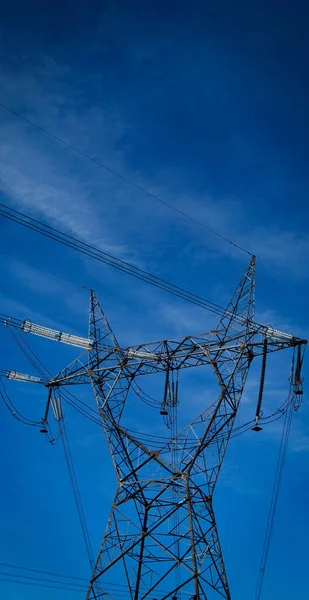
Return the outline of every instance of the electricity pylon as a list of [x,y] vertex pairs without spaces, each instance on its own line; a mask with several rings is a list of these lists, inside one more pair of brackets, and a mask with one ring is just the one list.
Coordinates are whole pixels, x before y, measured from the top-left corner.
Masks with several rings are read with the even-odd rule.
[[[217,400],[165,446],[156,452],[150,451],[136,438],[129,436],[121,427],[121,418],[132,374],[127,358],[123,356],[96,299],[92,293],[90,316],[90,337],[95,343],[90,355],[91,380],[104,423],[106,434],[118,479],[118,485],[112,509],[96,564],[87,598],[96,598],[96,585],[111,568],[117,572],[121,561],[131,597],[137,600],[159,594],[163,598],[190,591],[192,598],[208,598],[210,589],[225,598],[230,598],[212,503],[212,497],[249,368],[248,343],[252,342],[254,333],[249,325],[253,318],[254,296],[254,261],[252,261],[211,339],[196,341],[185,339],[176,348],[164,343],[154,350],[150,363],[147,356],[138,358],[137,368],[141,368],[141,359],[147,370],[172,370],[186,367],[193,361],[210,362],[218,380],[220,391]],[[106,377],[95,369],[105,364],[107,368]],[[113,368],[117,360],[117,367],[111,372],[108,368],[112,355]],[[149,348],[138,348],[136,353],[149,352]],[[167,590],[167,594],[160,594],[160,587]],[[172,577],[175,569],[177,577]]]
[[[75,338],[75,345],[85,347],[87,360],[80,357],[47,383],[51,393],[55,387],[58,394],[61,386],[91,382],[117,477],[117,488],[103,539],[94,568],[86,599],[92,600],[104,597],[118,599],[108,594],[105,580],[126,584],[126,596],[132,600],[159,600],[170,599],[207,600],[231,597],[224,565],[213,506],[213,495],[252,360],[255,356],[262,355],[265,363],[267,353],[293,347],[301,348],[305,341],[256,323],[254,319],[255,287],[255,260],[253,256],[216,329],[207,334],[125,348],[120,347],[93,291],[90,300],[89,339]],[[218,398],[179,432],[175,431],[169,440],[147,446],[144,437],[131,432],[122,425],[123,414],[128,395],[137,377],[160,372],[165,374],[164,397],[162,415],[175,412],[177,401],[177,387],[171,379],[182,368],[209,366],[213,371],[218,384]],[[295,392],[301,394],[300,360],[293,371]],[[29,332],[48,335],[36,332],[33,324],[25,321],[22,326]],[[68,334],[60,334],[67,337],[59,340],[69,344]],[[11,371],[8,377],[24,376]]]

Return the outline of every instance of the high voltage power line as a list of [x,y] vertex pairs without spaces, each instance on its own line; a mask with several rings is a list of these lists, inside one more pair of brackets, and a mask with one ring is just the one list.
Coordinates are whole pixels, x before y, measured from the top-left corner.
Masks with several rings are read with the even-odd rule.
[[204,224],[199,220],[159,197],[158,195],[151,192],[105,164],[101,161],[91,156],[67,142],[58,136],[52,133],[45,128],[39,125],[2,103],[0,103],[0,107],[37,130],[40,131],[54,140],[73,151],[82,157],[98,166],[124,182],[137,190],[142,192],[154,200],[160,203],[204,229],[229,244],[253,257],[252,253],[240,245],[230,240],[230,239]]
[[[127,496],[124,500],[122,486],[119,487],[119,503],[134,503],[144,494],[145,480],[150,487],[156,501],[159,483],[159,496],[165,492],[165,505],[160,501],[160,507],[165,506],[164,512],[159,512],[157,520],[147,525],[148,509],[143,517],[144,527],[136,540],[136,533],[123,554],[135,560],[136,552],[129,554],[140,543],[139,564],[142,569],[144,555],[147,566],[148,595],[157,587],[160,594],[164,593],[159,586],[163,578],[154,583],[149,579],[154,561],[163,564],[162,549],[170,557],[170,542],[162,542],[155,555],[153,550],[152,533],[165,522],[170,522],[170,517],[177,511],[181,511],[181,518],[185,528],[181,533],[181,539],[186,548],[183,556],[178,551],[172,568],[177,580],[177,568],[185,574],[163,598],[173,595],[181,589],[186,594],[188,584],[194,581],[195,597],[201,597],[198,586],[207,576],[206,583],[213,581],[213,569],[216,573],[216,590],[227,599],[230,595],[223,561],[220,550],[220,564],[214,561],[210,550],[210,563],[204,563],[202,576],[194,564],[195,574],[187,580],[183,560],[192,547],[192,557],[197,548],[200,556],[214,542],[219,546],[216,522],[212,510],[205,504],[205,517],[196,512],[183,515],[197,499],[192,495],[187,509],[188,492],[182,483],[177,484],[177,496],[172,502],[169,493],[176,487],[174,474],[175,466],[183,474],[194,469],[193,476],[199,477],[201,472],[205,473],[209,498],[212,497],[228,442],[233,435],[233,425],[256,346],[256,355],[261,354],[261,344],[265,353],[290,347],[297,348],[297,361],[293,359],[290,380],[292,394],[302,396],[301,370],[305,340],[277,332],[268,349],[266,326],[257,326],[257,330],[253,329],[255,277],[255,262],[252,258],[226,310],[220,307],[139,269],[137,277],[158,286],[159,281],[176,290],[203,301],[206,307],[222,317],[216,331],[218,341],[214,350],[209,340],[205,341],[203,356],[204,364],[211,364],[215,373],[224,384],[223,390],[214,404],[206,408],[178,434],[173,437],[177,453],[170,458],[170,435],[168,443],[157,444],[154,453],[149,441],[144,444],[142,433],[134,436],[113,418],[109,397],[105,398],[100,373],[107,368],[109,373],[108,393],[112,392],[113,411],[117,410],[121,415],[136,373],[128,362],[123,369],[123,354],[93,291],[91,295],[89,320],[90,324],[89,337],[92,342],[85,365],[79,358],[81,365],[95,388],[96,399],[104,425],[107,429],[106,436],[117,470],[118,481],[128,479],[127,471],[131,474],[152,462],[152,470],[146,480],[144,472],[135,479],[136,489],[127,488]],[[165,389],[173,389],[173,381],[170,377],[170,370],[175,367],[184,368],[191,365],[192,350],[187,338],[170,342],[167,350],[167,342],[163,341],[153,354],[149,351],[145,359],[152,364],[152,373],[168,357],[169,361],[166,367]],[[4,216],[61,243],[104,262],[100,257],[101,251],[72,237],[2,205]],[[67,591],[84,591],[83,583],[51,581],[46,578],[33,578],[27,575],[19,579],[29,579],[25,584],[56,589],[55,585]],[[108,530],[107,548],[119,548],[126,541],[128,533],[119,528],[122,517],[116,515],[116,501],[112,508],[117,530],[117,539],[114,535],[114,529]],[[107,569],[115,567],[113,562],[103,569],[100,562],[106,546],[101,546],[87,596],[89,598],[100,597],[96,592],[98,581]],[[125,589],[132,595],[132,587],[130,581],[123,592],[114,589],[116,584],[105,583],[105,598],[110,590],[118,597],[127,597]],[[63,377],[54,378],[52,384],[58,390],[65,380],[79,377],[79,367]],[[43,363],[27,350],[30,361],[44,377],[45,371]],[[21,331],[21,321],[0,315],[0,321]],[[138,570],[133,584],[136,598],[144,580]],[[242,326],[241,344],[237,345],[237,351],[231,352],[230,339],[239,341],[239,318]],[[19,583],[18,576],[5,571],[0,574],[7,581]],[[207,466],[206,453],[210,449],[215,462]],[[125,272],[136,268],[123,261],[119,261]],[[170,406],[174,406],[174,393],[165,396]],[[55,420],[62,421],[63,415],[54,410]],[[117,365],[118,373],[109,362],[111,355]],[[186,543],[199,530],[196,542]],[[140,369],[146,353],[140,352]],[[173,529],[168,528],[166,535],[174,536]],[[203,530],[202,517],[207,523],[207,529]],[[191,521],[193,513],[196,524],[193,529]],[[261,339],[253,341],[252,336],[258,334]],[[158,463],[164,472],[158,476]],[[119,260],[103,253],[104,257],[112,258],[114,262]],[[145,510],[141,502],[138,510]],[[177,351],[181,362],[177,363]],[[149,548],[144,553],[145,543]],[[41,382],[48,385],[48,379]]]
[[53,585],[46,583],[38,583],[32,582],[20,581],[11,577],[11,578],[6,577],[8,576],[2,577],[0,573],[1,580],[0,578],[0,582],[6,583],[10,583],[19,584],[25,586],[39,587],[44,588],[55,589],[65,591],[76,592],[80,593],[87,590],[87,588],[83,589],[79,589],[61,586],[57,585]]
[[[254,324],[253,317],[255,274],[254,258],[252,259],[241,283],[236,291],[237,302],[234,306],[231,302],[228,311],[216,304],[186,290],[114,256],[77,239],[3,204],[0,204],[0,215],[10,220],[74,250],[145,282],[171,294],[216,314],[222,317],[218,329],[223,320],[224,332],[222,340],[228,339],[229,330],[234,326],[236,331],[241,323],[244,341],[236,356],[232,354],[223,357],[222,364],[218,363],[218,359],[225,349],[216,349],[217,355],[211,362],[215,372],[219,374],[222,381],[226,374],[223,364],[233,367],[232,375],[224,391],[216,402],[216,409],[211,406],[212,411],[208,428],[201,440],[197,434],[200,422],[198,417],[186,427],[192,431],[192,439],[187,435],[179,436],[175,433],[172,441],[177,441],[177,451],[182,453],[180,457],[182,473],[185,473],[188,467],[195,469],[194,474],[199,475],[201,469],[208,473],[204,455],[209,447],[217,449],[216,462],[212,468],[216,475],[209,475],[208,488],[209,497],[212,498],[216,481],[218,476],[227,444],[230,438],[240,434],[241,430],[247,428],[248,423],[233,430],[233,425],[251,362],[248,358],[246,351],[250,346],[251,325]],[[283,407],[277,411],[282,417],[282,412],[286,414],[285,422],[271,505],[264,546],[259,580],[256,592],[256,598],[260,598],[264,574],[279,492],[291,421],[292,410],[297,408],[297,404],[293,404],[297,394],[302,394],[302,380],[300,376],[300,371],[302,362],[301,353],[301,345],[305,344],[305,341],[287,336],[286,347],[298,347],[298,356],[299,360],[294,369],[294,360],[292,366],[292,374],[290,382],[293,397],[289,396]],[[111,412],[108,404],[103,402],[104,394],[100,386],[93,377],[93,373],[98,370],[99,362],[98,355],[102,351],[99,347],[97,336],[98,327],[106,328],[113,341],[114,346],[119,348],[98,303],[92,293],[92,297],[90,313],[92,326],[91,333],[94,344],[93,356],[96,351],[96,369],[89,369],[89,377],[96,387],[96,393],[101,403],[102,414],[106,412],[106,420],[109,424],[107,439],[111,449],[113,457],[117,464],[120,471],[124,463],[131,472],[137,473],[136,463],[140,469],[140,454],[132,454],[134,463],[131,464],[131,454],[126,464],[126,450],[120,440],[118,445],[113,443],[115,432],[113,428],[116,421],[111,420]],[[45,577],[37,577],[4,571],[0,572],[0,581],[16,583],[69,591],[82,592],[88,589],[84,579],[75,577],[52,574],[52,577],[66,578],[72,581],[53,579]],[[110,172],[121,179],[187,218],[195,222],[232,245],[239,248],[252,256],[250,252],[232,242],[228,239],[207,227],[198,221],[169,204],[113,170],[82,152],[56,136],[0,103],[1,107],[33,126],[65,146]],[[126,550],[126,556],[139,542],[141,548],[140,552],[139,569],[136,578],[135,596],[137,597],[142,578],[141,573],[143,563],[142,556],[146,557],[147,563],[153,562],[153,555],[147,554],[144,548],[147,543],[152,548],[151,534],[153,530],[161,525],[150,524],[150,529],[146,527],[148,512],[144,516],[144,527],[141,541],[134,541],[132,547]],[[97,563],[90,583],[93,597],[108,596],[109,592],[116,594],[120,599],[129,597],[125,590],[129,588],[121,584],[105,582],[106,593],[96,595],[93,590],[106,569],[101,569],[100,558],[104,550],[103,545],[100,550]],[[148,439],[147,444],[143,465],[149,464],[149,455],[153,465],[154,473],[157,473],[157,463],[160,452],[164,455],[163,451],[167,446],[163,440],[162,444],[155,442],[156,452],[152,452],[152,442]],[[216,583],[216,590],[229,599],[230,595],[223,562],[220,553],[220,573],[212,557],[211,569],[215,568],[219,578]],[[192,544],[192,557],[195,556],[196,546],[202,555],[202,548],[211,546],[206,537],[212,529],[213,536],[217,536],[216,524],[213,514],[209,512],[208,518],[211,523],[211,529],[209,529]],[[112,389],[114,402],[117,410],[122,411],[127,395],[123,399],[123,391],[122,384],[116,376]],[[143,437],[148,434],[140,434],[139,439],[132,436],[130,430],[121,428],[121,436],[118,424],[116,430],[122,441],[122,436],[126,437],[129,444],[135,443],[134,448],[141,448],[144,443]],[[137,482],[139,487],[133,494],[131,489],[125,502],[136,501],[138,491],[143,494],[144,481],[142,477]],[[199,597],[199,585],[203,578],[195,563],[194,570],[195,598]],[[173,511],[178,511],[187,497],[187,493],[180,488],[178,493],[185,493],[183,502],[179,502],[175,495],[173,502],[174,506]],[[29,354],[31,363],[44,374],[44,367],[42,363],[38,364],[34,356]],[[64,399],[73,406],[76,404],[74,396],[65,391]],[[182,534],[182,539],[186,540],[190,532],[194,536],[194,530],[190,521],[185,533]],[[178,592],[180,588],[184,588],[191,580],[176,583],[172,593]],[[115,542],[112,529],[108,534],[108,545],[119,544],[119,540]],[[78,491],[74,470],[69,459],[68,468],[72,470],[75,480],[71,482],[74,489]],[[63,448],[71,460],[70,449],[66,437],[62,436],[62,440],[68,445]],[[168,473],[172,472],[177,462],[176,457],[170,460]],[[169,383],[170,365],[166,366],[166,382]],[[154,484],[154,492],[156,492],[156,482],[152,473],[151,478],[148,483]],[[169,509],[165,508],[164,520],[170,520]],[[266,336],[264,327],[259,325],[259,335]],[[89,408],[82,402],[84,409],[76,405],[77,410],[81,409],[85,414]],[[28,572],[39,573],[47,575],[47,572],[40,572],[33,569],[24,569]],[[1,567],[5,567],[22,570],[22,567],[14,567],[3,563]],[[16,328],[21,323],[16,319],[10,323]],[[0,319],[8,326],[6,315],[0,315]],[[161,580],[154,585],[149,583],[151,593]],[[229,392],[234,399],[234,405],[229,403]],[[117,518],[115,504],[113,508],[113,514],[116,522]],[[277,339],[278,349],[281,349],[282,340]],[[170,488],[173,492],[174,480],[171,477]],[[246,307],[242,308],[241,300],[246,299]],[[187,463],[187,455],[191,456],[193,450],[193,458]],[[204,566],[204,576],[208,575],[207,571],[208,567]],[[170,546],[162,547],[168,554]],[[265,336],[264,343],[267,353],[267,341]],[[229,323],[224,323],[224,317],[228,317]],[[195,514],[194,518],[199,522],[199,515]],[[190,353],[187,349],[187,359],[191,358]],[[174,568],[182,565],[176,561]],[[260,386],[261,398],[264,386]],[[146,542],[144,538],[144,531],[147,531]],[[131,381],[128,385],[126,394],[128,394]],[[203,454],[198,446],[201,442]],[[80,514],[82,523],[85,515]],[[60,429],[60,437],[65,431]],[[210,446],[214,440],[217,445]],[[88,549],[91,555],[90,543]],[[212,574],[209,581],[213,581]],[[261,428],[256,426],[255,431]],[[161,560],[161,555],[156,559]],[[124,502],[122,496],[120,502]],[[148,397],[147,403],[151,402]],[[105,354],[103,359],[107,360]],[[195,500],[193,496],[190,501]],[[86,527],[86,538],[88,533]],[[160,519],[163,517],[160,512]],[[173,534],[172,529],[169,533]],[[114,566],[111,562],[110,567]],[[164,468],[167,466],[162,464]],[[206,413],[207,409],[202,414]]]
[[[50,584],[46,581],[45,583],[41,583],[32,581],[31,582],[21,581],[13,577],[4,576],[4,578],[0,572],[0,582],[6,583],[10,583],[19,584],[25,586],[37,587],[72,592],[83,593],[87,592],[87,586],[82,587],[78,588],[70,587],[66,582],[62,585],[54,585]],[[124,598],[130,600],[131,597],[126,593],[124,589],[118,590],[120,589],[107,588],[108,592],[97,594],[97,598],[109,598],[110,596],[109,592],[113,594],[117,593],[117,598]]]
[[285,417],[277,465],[268,517],[264,542],[260,567],[257,584],[255,595],[255,600],[260,600],[262,591],[265,573],[272,535],[280,491],[289,437],[293,412],[294,408],[292,403],[288,406]]
[[[21,584],[47,587],[57,589],[67,589],[67,591],[74,591],[79,592],[87,590],[89,579],[72,575],[26,567],[9,563],[0,563],[0,581],[8,581]],[[126,587],[124,584],[106,581],[107,590],[116,593],[122,597],[130,597],[125,593]],[[26,572],[29,575],[23,575],[22,571]],[[24,579],[28,581],[21,581],[18,579]],[[5,577],[11,579],[2,579]],[[29,574],[33,572],[33,576]],[[18,571],[17,573],[13,571]]]
[[4,563],[0,562],[0,568],[7,568],[16,570],[30,572],[38,574],[48,575],[50,576],[63,578],[76,580],[86,582],[88,582],[88,579],[84,577],[74,576],[75,575],[61,574],[56,572],[36,569],[13,564],[9,563]]
[[[4,322],[10,334],[17,345],[43,381],[47,381],[53,377],[51,373],[42,362],[33,350],[25,338],[20,329],[22,321],[0,314],[0,322]],[[62,388],[61,396],[64,401],[83,416],[100,427],[102,427],[102,422],[98,417],[98,412],[66,388]],[[1,377],[0,378],[0,395],[13,417],[27,425],[41,427],[41,421],[36,422],[28,419],[19,412],[9,397]],[[271,423],[283,417],[288,406],[291,404],[291,387],[287,397],[283,402],[272,414],[261,415],[260,420],[264,425]],[[230,438],[237,437],[243,433],[250,430],[256,419],[252,419],[234,428]],[[164,444],[167,440],[166,436],[153,435],[153,433],[149,436],[145,435],[145,440],[149,444],[157,448],[159,444]],[[147,404],[150,397],[135,383],[133,388],[139,399]],[[152,399],[153,403],[152,406],[161,405],[161,401]],[[133,434],[139,433],[143,438],[143,434],[132,429],[128,430]]]
[[78,287],[85,290],[90,291],[89,286],[84,285],[81,283],[69,278],[54,272],[39,265],[23,258],[17,256],[13,254],[2,249],[0,249],[0,254],[14,260],[29,266],[37,270],[52,276],[56,278],[56,279],[60,279],[70,284]]
[[[168,281],[158,276],[152,274],[142,269],[78,239],[10,207],[4,204],[0,203],[0,216],[1,216],[40,234],[89,257],[130,275],[137,279],[141,280],[166,292],[212,312],[220,316],[226,315],[226,310],[217,304],[206,299]],[[235,314],[235,318],[238,322],[243,323],[243,318]]]

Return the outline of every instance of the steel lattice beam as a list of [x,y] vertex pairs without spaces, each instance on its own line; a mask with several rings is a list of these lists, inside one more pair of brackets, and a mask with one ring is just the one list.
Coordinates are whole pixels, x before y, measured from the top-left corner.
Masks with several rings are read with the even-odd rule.
[[[218,380],[220,392],[217,400],[165,446],[156,452],[148,450],[138,439],[128,435],[121,427],[121,419],[132,374],[130,360],[121,350],[93,293],[91,299],[89,338],[94,342],[89,354],[89,374],[100,411],[118,479],[118,486],[112,510],[86,599],[95,598],[104,590],[104,577],[121,571],[127,582],[128,593],[132,599],[139,600],[157,595],[162,599],[181,592],[191,594],[192,598],[207,600],[211,594],[228,599],[230,594],[224,567],[212,503],[213,494],[248,372],[251,359],[248,349],[254,342],[255,330],[249,325],[253,322],[255,265],[252,260],[216,330],[202,347],[198,360],[211,365]],[[182,368],[198,348],[195,341],[192,353],[192,338],[188,338],[173,351],[164,343],[165,353],[158,360],[152,356],[152,370],[156,364],[175,369]],[[148,364],[148,356],[132,356],[132,361],[138,358],[143,366]],[[243,317],[241,327],[237,316]],[[189,340],[190,348],[183,348]],[[117,355],[118,367],[114,368]],[[162,589],[169,589],[165,596]],[[159,356],[157,348],[153,355]]]
[[[105,577],[109,580],[125,582],[128,597],[133,600],[177,598],[193,600],[231,599],[213,508],[213,495],[252,360],[255,356],[305,344],[303,340],[256,323],[254,319],[255,287],[255,260],[253,256],[216,329],[209,333],[172,340],[155,342],[122,348],[118,343],[94,293],[90,296],[89,339],[71,337],[88,350],[49,381],[43,383],[51,389],[68,385],[91,384],[93,389],[118,481],[116,493],[87,594],[87,600],[109,597],[104,585]],[[163,372],[168,374],[187,367],[211,367],[218,383],[218,395],[216,400],[168,441],[150,449],[139,435],[133,435],[122,425],[123,413],[130,389],[137,376]],[[71,335],[48,331],[48,335],[68,343]],[[7,372],[7,377],[29,380],[29,376]],[[15,326],[21,326],[16,320],[6,317]],[[40,336],[46,329],[40,328]],[[300,376],[295,384],[300,385]]]

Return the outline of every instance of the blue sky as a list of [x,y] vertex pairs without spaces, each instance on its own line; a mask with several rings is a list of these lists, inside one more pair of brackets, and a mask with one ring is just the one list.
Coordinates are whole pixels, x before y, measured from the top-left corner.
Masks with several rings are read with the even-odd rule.
[[[308,131],[307,10],[304,3],[204,1],[190,2],[104,2],[52,4],[11,2],[2,7],[0,101],[152,192],[257,254],[257,319],[307,338],[309,222],[308,197]],[[247,257],[182,217],[0,109],[1,132],[0,161],[0,185],[1,201],[180,285],[224,306],[245,268]],[[1,219],[0,311],[86,336],[89,294],[81,285],[94,288],[120,342],[125,344],[205,331],[216,323],[211,315],[80,256]],[[60,445],[51,448],[38,433],[17,423],[1,406],[1,467],[5,492],[0,496],[1,562],[88,577],[87,561]],[[253,597],[280,438],[280,422],[257,436],[249,433],[231,442],[216,495],[219,528],[233,597],[242,600]],[[305,597],[309,488],[308,484],[309,414],[306,401],[294,420],[262,599]],[[98,549],[114,490],[112,468],[101,430],[67,408],[67,425],[94,549]],[[269,360],[265,406],[271,413],[287,394],[290,355]],[[42,391],[14,383],[7,387],[19,408],[29,415],[40,416],[45,403]],[[33,340],[33,346],[53,373],[77,354],[45,340]],[[33,372],[5,330],[1,330],[1,367]],[[184,382],[184,396],[193,398],[198,410],[210,398],[201,376],[189,375]],[[258,364],[249,380],[240,418],[254,415],[259,379]],[[0,582],[2,598],[42,598],[42,590]],[[132,419],[138,429],[143,418],[142,406]],[[43,598],[54,600],[60,593],[46,589]],[[83,598],[83,594],[63,592],[63,598]]]

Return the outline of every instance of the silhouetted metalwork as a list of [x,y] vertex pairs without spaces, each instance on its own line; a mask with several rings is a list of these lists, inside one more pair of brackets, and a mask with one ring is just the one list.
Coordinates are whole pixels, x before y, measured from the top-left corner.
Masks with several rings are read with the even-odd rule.
[[[118,598],[110,594],[104,580],[126,583],[126,595],[132,600],[177,600],[209,600],[213,598],[231,598],[218,533],[213,506],[213,495],[253,357],[262,356],[262,372],[255,430],[260,430],[258,421],[262,402],[267,354],[292,347],[299,349],[294,376],[295,394],[302,393],[301,366],[301,349],[306,341],[254,322],[255,289],[255,258],[252,257],[216,329],[206,334],[121,348],[92,290],[90,300],[89,339],[84,339],[43,328],[24,321],[22,327],[29,332],[83,347],[87,352],[64,369],[53,379],[44,383],[51,390],[59,390],[63,386],[91,383],[117,477],[117,487],[109,518],[94,568],[86,599]],[[171,438],[155,438],[148,445],[144,434],[133,433],[123,425],[123,414],[129,394],[136,386],[137,378],[156,373],[164,373],[163,398],[157,412],[170,424]],[[218,383],[218,395],[214,402],[178,431],[175,425],[178,403],[178,372],[189,367],[210,367]],[[26,381],[28,376],[10,371],[8,377]],[[21,326],[17,321],[9,324]]]

